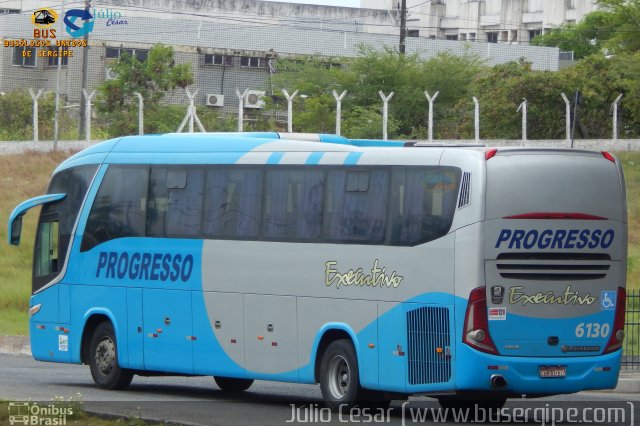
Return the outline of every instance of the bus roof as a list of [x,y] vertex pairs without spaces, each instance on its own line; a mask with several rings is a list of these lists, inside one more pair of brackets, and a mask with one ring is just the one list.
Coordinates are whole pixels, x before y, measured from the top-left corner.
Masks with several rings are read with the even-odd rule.
[[[367,164],[396,164],[411,165],[440,164],[443,152],[450,149],[465,151],[469,156],[481,159],[490,148],[479,145],[416,144],[405,141],[389,141],[370,139],[348,139],[338,135],[265,132],[247,132],[243,133],[193,133],[189,134],[173,133],[158,135],[128,136],[110,140],[94,145],[74,155],[61,164],[54,173],[67,168],[81,165],[106,163],[119,164],[306,164],[340,164],[344,165]],[[499,154],[504,155],[545,151],[595,154],[593,151],[517,147],[499,149]]]

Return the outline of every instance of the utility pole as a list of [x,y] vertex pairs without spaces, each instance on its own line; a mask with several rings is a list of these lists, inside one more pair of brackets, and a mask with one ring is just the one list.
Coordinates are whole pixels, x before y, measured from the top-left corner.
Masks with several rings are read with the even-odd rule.
[[[83,51],[82,65],[81,84],[81,94],[86,88],[87,82],[88,60],[90,50],[89,43],[89,32],[87,31],[84,36],[85,44],[85,48]],[[84,132],[85,134],[85,127],[87,126],[86,119],[85,107],[86,107],[85,103],[81,101],[80,103],[79,116],[80,117],[79,124],[79,139]],[[91,5],[90,0],[85,0],[85,9],[90,11]]]
[[400,54],[405,54],[405,50],[406,26],[406,19],[407,15],[406,0],[401,0],[400,21],[400,28],[399,51]]

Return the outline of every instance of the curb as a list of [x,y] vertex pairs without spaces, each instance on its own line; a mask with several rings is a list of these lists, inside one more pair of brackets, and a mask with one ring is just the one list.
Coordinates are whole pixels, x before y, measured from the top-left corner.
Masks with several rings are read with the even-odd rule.
[[29,336],[22,336],[0,335],[0,353],[13,354],[31,355],[31,351],[30,342]]
[[619,378],[618,383],[615,389],[614,389],[609,392],[622,393],[640,393],[640,375],[638,378],[624,377]]

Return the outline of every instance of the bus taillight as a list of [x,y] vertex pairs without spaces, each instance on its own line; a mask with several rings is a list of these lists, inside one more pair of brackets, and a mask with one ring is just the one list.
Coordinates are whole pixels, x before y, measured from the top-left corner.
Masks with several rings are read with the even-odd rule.
[[614,163],[615,163],[615,157],[613,157],[613,155],[606,151],[601,151],[601,153],[605,159],[606,159]]
[[493,354],[499,354],[490,336],[488,326],[486,296],[486,287],[478,287],[471,291],[465,316],[463,342],[480,351]]
[[612,334],[603,352],[605,354],[615,351],[621,348],[624,340],[625,311],[626,295],[626,289],[620,286],[618,289],[616,302],[615,315]]

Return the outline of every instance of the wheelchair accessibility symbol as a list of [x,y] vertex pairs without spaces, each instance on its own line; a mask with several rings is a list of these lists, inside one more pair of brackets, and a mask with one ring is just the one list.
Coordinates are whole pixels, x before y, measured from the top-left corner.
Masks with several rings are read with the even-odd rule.
[[601,310],[615,310],[616,304],[616,297],[617,295],[615,291],[602,291],[601,294]]

